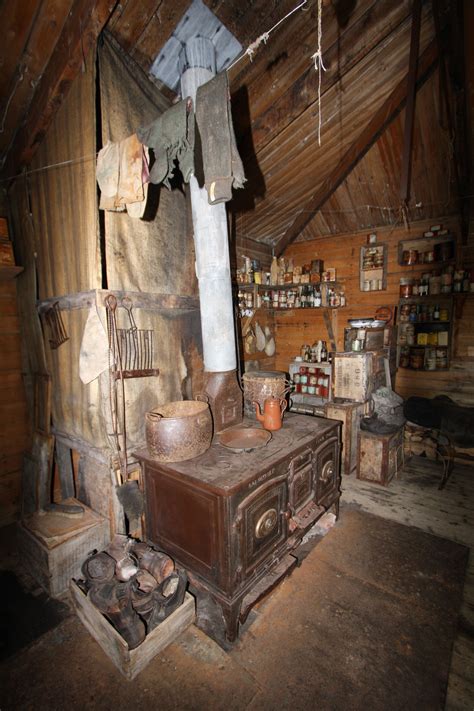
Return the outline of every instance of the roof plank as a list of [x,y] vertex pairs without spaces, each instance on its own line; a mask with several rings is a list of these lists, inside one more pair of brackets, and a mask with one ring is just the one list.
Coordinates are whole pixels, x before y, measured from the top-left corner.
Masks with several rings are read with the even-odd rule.
[[[286,232],[277,242],[275,250],[278,255],[293,241],[311,220],[313,215],[326,201],[351,171],[354,166],[365,154],[376,141],[390,121],[397,115],[407,98],[407,77],[400,81],[387,99],[362,131],[357,139],[346,152],[344,156],[308,203],[306,203],[301,213]],[[436,65],[438,54],[436,43],[432,42],[420,58],[418,66],[418,85],[424,82]]]

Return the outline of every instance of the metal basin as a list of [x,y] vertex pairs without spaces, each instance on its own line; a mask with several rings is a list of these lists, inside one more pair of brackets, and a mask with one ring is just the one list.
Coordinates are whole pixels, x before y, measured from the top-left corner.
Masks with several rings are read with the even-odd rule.
[[146,440],[149,453],[155,458],[163,462],[176,462],[191,459],[202,454],[210,447],[213,434],[212,418],[208,402],[194,401],[176,401],[158,407],[146,414]]
[[224,432],[219,435],[219,442],[224,446],[232,449],[236,451],[250,451],[258,447],[265,446],[270,440],[272,436],[270,432],[264,429],[250,428],[236,428]]

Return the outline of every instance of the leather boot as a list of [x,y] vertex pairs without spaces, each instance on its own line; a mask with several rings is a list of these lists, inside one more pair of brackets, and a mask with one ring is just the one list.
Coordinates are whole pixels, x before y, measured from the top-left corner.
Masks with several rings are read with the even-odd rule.
[[153,612],[149,619],[148,626],[149,631],[153,629],[176,610],[183,602],[187,585],[187,573],[183,570],[179,570],[178,572],[174,572],[165,579],[158,587],[153,594],[155,605]]
[[137,647],[145,639],[146,633],[145,625],[135,610],[133,609],[131,595],[131,587],[129,583],[122,583],[114,581],[95,586],[91,590],[89,594],[91,601],[107,618],[127,643],[130,649]]
[[115,574],[118,579],[125,582],[131,579],[138,571],[137,563],[135,556],[131,555],[131,550],[133,546],[133,540],[122,534],[116,534],[106,549],[106,553],[116,561]]
[[81,569],[85,579],[87,588],[91,587],[93,585],[110,581],[113,579],[115,571],[115,561],[106,552],[95,553],[85,560]]

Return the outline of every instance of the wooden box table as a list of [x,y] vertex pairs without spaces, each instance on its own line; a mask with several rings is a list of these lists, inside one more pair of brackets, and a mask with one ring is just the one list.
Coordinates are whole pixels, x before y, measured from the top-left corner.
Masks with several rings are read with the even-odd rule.
[[[290,553],[301,541],[304,533],[332,506],[337,516],[340,493],[340,423],[330,420],[286,413],[281,431],[275,432],[267,445],[248,452],[231,450],[220,444],[217,435],[210,449],[202,455],[191,460],[173,463],[160,463],[145,450],[135,453],[141,463],[146,506],[145,525],[147,539],[174,558],[188,573],[195,587],[210,595],[222,610],[229,642],[237,637],[239,621],[244,621],[251,607],[261,595],[297,562]],[[246,420],[243,425],[255,426],[254,421]]]
[[403,426],[392,434],[375,434],[361,429],[358,437],[359,457],[357,475],[358,479],[376,482],[386,486],[401,469],[403,465]]

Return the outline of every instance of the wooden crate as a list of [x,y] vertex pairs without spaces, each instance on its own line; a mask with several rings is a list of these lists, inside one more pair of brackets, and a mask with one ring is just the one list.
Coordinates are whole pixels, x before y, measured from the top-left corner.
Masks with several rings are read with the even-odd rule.
[[18,527],[18,543],[21,559],[30,574],[50,596],[57,596],[68,590],[72,577],[80,577],[82,564],[91,550],[103,550],[110,539],[109,521],[75,499],[66,499],[65,503],[78,504],[84,506],[84,514],[77,518],[70,518],[54,513],[35,513],[25,517]]
[[137,648],[130,650],[127,643],[112,625],[91,602],[75,582],[71,580],[70,589],[74,608],[79,618],[89,632],[98,643],[120,672],[129,680],[134,679],[141,670],[145,668],[154,657],[172,642],[195,621],[195,599],[187,592],[183,604],[157,627],[149,633],[143,642]]
[[358,447],[359,453],[357,473],[357,479],[375,482],[387,486],[403,467],[403,427],[394,433],[382,435],[360,430],[358,437]]
[[343,422],[341,434],[342,442],[341,467],[341,474],[345,475],[349,475],[357,469],[358,457],[358,436],[360,428],[360,419],[365,413],[366,407],[366,403],[355,403],[351,402],[341,403],[332,402],[325,405],[325,417]]
[[373,389],[373,353],[369,351],[360,353],[354,352],[335,353],[333,359],[333,368],[332,377],[334,398],[364,403],[369,397]]

